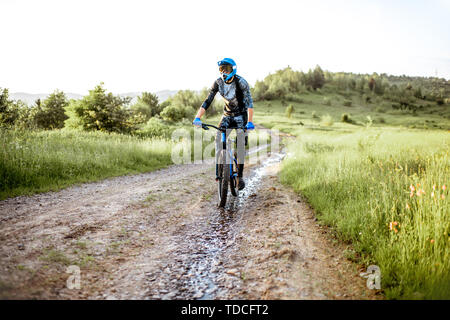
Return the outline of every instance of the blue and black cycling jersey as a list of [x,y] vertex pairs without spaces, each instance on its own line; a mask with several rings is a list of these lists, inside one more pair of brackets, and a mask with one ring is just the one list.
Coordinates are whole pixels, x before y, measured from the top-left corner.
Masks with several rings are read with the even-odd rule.
[[217,92],[219,92],[223,98],[225,103],[224,110],[224,116],[233,116],[241,114],[246,114],[248,109],[253,107],[253,102],[250,91],[250,87],[247,81],[242,77],[238,75],[235,75],[233,81],[229,84],[225,82],[222,78],[218,78],[213,84],[206,99],[203,103],[201,107],[206,110],[212,103]]

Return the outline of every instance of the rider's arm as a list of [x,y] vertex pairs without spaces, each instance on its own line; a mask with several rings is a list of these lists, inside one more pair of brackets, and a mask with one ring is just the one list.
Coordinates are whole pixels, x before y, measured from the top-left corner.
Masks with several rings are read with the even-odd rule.
[[197,113],[196,118],[201,118],[213,101],[216,94],[219,90],[219,86],[218,85],[217,80],[216,80],[210,89],[208,96],[204,102],[203,102],[201,107],[200,108]]
[[195,118],[199,118],[199,119],[205,114],[206,110],[202,107],[200,107],[195,117]]
[[253,108],[249,108],[248,111],[248,122],[253,122]]
[[250,87],[245,79],[241,78],[240,85],[241,83],[241,87],[243,94],[243,101],[248,113],[248,122],[253,122],[253,102],[250,91]]

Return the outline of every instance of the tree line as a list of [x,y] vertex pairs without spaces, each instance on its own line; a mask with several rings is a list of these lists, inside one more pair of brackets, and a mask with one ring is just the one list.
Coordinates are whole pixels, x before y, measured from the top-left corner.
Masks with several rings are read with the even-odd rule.
[[[78,129],[89,131],[100,131],[124,133],[135,133],[149,125],[156,125],[164,123],[172,123],[181,121],[185,119],[191,120],[198,108],[206,97],[208,92],[206,88],[199,93],[189,90],[180,90],[173,96],[161,103],[155,94],[148,92],[144,92],[138,97],[136,102],[131,104],[131,97],[121,97],[106,90],[101,82],[85,96],[81,99],[68,99],[64,92],[57,90],[43,100],[37,99],[31,107],[20,101],[10,100],[8,88],[0,88],[0,127],[26,129],[44,129],[48,130],[65,128]],[[214,114],[220,109],[215,101],[207,113]]]
[[253,96],[255,101],[278,99],[295,100],[297,96],[303,93],[325,90],[328,92],[338,92],[344,95],[349,92],[357,92],[369,102],[373,96],[382,96],[394,103],[394,107],[403,108],[415,108],[415,102],[419,99],[435,102],[439,105],[449,103],[450,91],[450,81],[440,78],[433,78],[398,76],[392,76],[385,74],[359,74],[339,72],[332,72],[324,71],[318,65],[312,70],[307,71],[309,72],[296,71],[289,67],[270,74],[261,81],[256,81],[253,91]]
[[[179,122],[185,119],[190,121],[209,92],[206,88],[199,92],[188,90],[180,90],[173,96],[162,102],[152,92],[143,92],[132,105],[130,97],[121,97],[106,90],[102,82],[81,99],[68,100],[63,91],[57,90],[43,100],[37,99],[31,107],[20,101],[10,100],[8,88],[0,88],[0,127],[26,129],[54,129],[69,128],[90,131],[100,131],[126,133],[137,133],[150,132],[154,135],[167,124]],[[359,74],[323,71],[319,65],[307,72],[296,71],[289,67],[285,68],[267,76],[261,81],[257,81],[252,89],[252,95],[255,101],[279,99],[293,101],[300,99],[299,95],[309,92],[334,92],[350,97],[351,93],[359,93],[368,104],[375,96],[381,96],[391,101],[393,109],[417,109],[418,100],[427,100],[440,105],[450,102],[450,81],[438,78],[429,78],[370,74]],[[216,100],[208,111],[208,115],[214,115],[222,108]]]

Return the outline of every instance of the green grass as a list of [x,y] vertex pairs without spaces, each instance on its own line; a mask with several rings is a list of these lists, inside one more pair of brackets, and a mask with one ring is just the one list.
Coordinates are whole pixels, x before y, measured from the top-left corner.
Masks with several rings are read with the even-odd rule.
[[98,180],[108,177],[155,170],[171,164],[171,151],[172,141],[163,139],[145,139],[124,135],[95,132],[85,132],[61,130],[33,132],[5,130],[0,130],[0,199],[21,195],[60,189],[76,183],[86,182]]
[[[288,155],[282,166],[280,177],[281,181],[306,197],[315,210],[320,221],[332,227],[343,241],[351,242],[357,254],[356,261],[367,266],[375,264],[380,267],[382,275],[382,288],[386,297],[390,299],[450,299],[450,212],[448,187],[450,182],[449,133],[443,130],[410,129],[411,125],[421,128],[450,128],[448,106],[430,107],[434,112],[429,114],[427,110],[420,111],[418,116],[383,109],[384,123],[377,122],[376,103],[368,106],[359,103],[357,98],[353,96],[351,108],[335,102],[334,95],[327,95],[331,102],[321,103],[325,95],[317,94],[302,95],[304,103],[294,103],[294,113],[289,120],[285,115],[285,107],[279,101],[259,102],[255,104],[256,115],[255,122],[298,136],[295,140],[286,140]],[[349,113],[354,124],[339,122],[343,113]],[[444,116],[435,116],[437,107]],[[416,189],[410,198],[410,185]],[[416,191],[424,189],[425,193],[418,196]]]
[[[439,129],[450,130],[450,106],[446,105],[438,106],[425,101],[419,102],[425,107],[415,113],[408,110],[395,110],[390,106],[393,104],[377,96],[374,102],[368,104],[364,102],[360,96],[356,94],[350,95],[350,99],[344,98],[340,95],[336,93],[305,93],[300,95],[302,102],[286,102],[284,106],[279,100],[259,102],[255,103],[255,123],[271,128],[273,127],[285,132],[293,133],[302,123],[306,126],[315,126],[320,124],[321,118],[328,115],[335,123],[335,127],[341,120],[342,114],[347,113],[354,123],[350,128],[357,126],[363,126],[367,124],[367,115],[373,120],[372,127],[398,127],[424,129]],[[286,108],[289,104],[293,104],[294,110],[290,119],[285,114]],[[352,107],[347,107],[343,105],[344,101],[352,101]],[[316,117],[311,116],[313,112]]]
[[[216,134],[216,130],[205,131],[200,129],[195,129],[186,121],[182,123],[166,125],[162,136],[147,137],[143,134],[136,136],[98,132],[86,132],[70,130],[30,131],[0,129],[0,200],[11,197],[49,191],[56,191],[74,184],[95,181],[110,177],[151,171],[165,167],[172,164],[172,147],[176,145],[181,141],[171,141],[170,132],[176,129],[183,129],[191,135],[191,143],[194,139],[194,130],[205,137],[202,144],[203,150],[209,145],[211,153],[214,157],[214,138]],[[255,146],[258,136],[254,131],[249,137],[250,144]],[[206,120],[208,123],[217,124],[221,116],[215,116]],[[191,161],[194,161],[194,143],[191,147]],[[188,140],[183,141],[188,144]]]
[[[450,140],[446,133],[436,132],[406,132],[397,130],[364,129],[351,133],[339,133],[332,135],[327,132],[305,132],[293,143],[289,144],[290,157],[282,164],[281,181],[291,186],[306,197],[318,213],[319,219],[337,230],[343,240],[351,241],[362,256],[362,262],[367,265],[376,264],[382,269],[383,287],[388,298],[412,298],[416,297],[431,298],[450,298],[450,253],[449,246],[450,226],[448,190],[442,190],[442,185],[449,186],[449,158],[448,153]],[[424,195],[410,197],[410,185],[425,191]],[[399,223],[397,227],[390,230],[390,223]],[[432,198],[433,185],[436,189]]]

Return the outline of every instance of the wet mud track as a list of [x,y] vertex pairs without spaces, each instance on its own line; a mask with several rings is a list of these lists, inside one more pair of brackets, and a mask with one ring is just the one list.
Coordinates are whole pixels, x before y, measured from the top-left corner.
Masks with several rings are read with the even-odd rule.
[[230,298],[230,292],[240,290],[242,285],[238,270],[234,269],[227,269],[225,262],[230,252],[236,248],[236,237],[241,231],[241,222],[247,198],[256,195],[261,184],[266,168],[278,163],[282,160],[284,154],[275,154],[260,165],[252,169],[246,179],[246,188],[240,191],[238,197],[234,197],[229,193],[226,208],[217,208],[215,199],[210,201],[206,215],[189,226],[172,238],[175,249],[169,258],[171,262],[163,266],[162,270],[150,275],[150,281],[158,285],[150,284],[149,297],[155,299],[165,298],[170,299],[203,299]]

